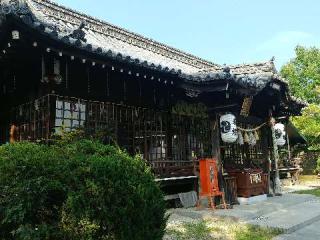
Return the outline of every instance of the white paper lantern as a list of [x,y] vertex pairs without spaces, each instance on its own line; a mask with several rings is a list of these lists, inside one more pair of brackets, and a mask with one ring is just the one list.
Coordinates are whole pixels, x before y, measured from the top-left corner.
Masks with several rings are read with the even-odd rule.
[[274,129],[275,127],[275,132],[276,142],[278,146],[282,146],[285,145],[286,141],[285,136],[286,138],[285,127],[282,123],[277,123],[276,125],[275,123]]
[[236,123],[236,119],[234,115],[232,114],[226,114],[220,117],[220,129],[222,141],[228,143],[233,143],[237,141],[238,136]]

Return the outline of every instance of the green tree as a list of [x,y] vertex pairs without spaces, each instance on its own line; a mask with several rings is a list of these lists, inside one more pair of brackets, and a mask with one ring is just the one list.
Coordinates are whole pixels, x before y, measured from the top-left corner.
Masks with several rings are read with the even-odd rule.
[[314,47],[310,48],[306,48],[301,46],[297,46],[295,50],[296,56],[288,63],[282,67],[281,71],[281,75],[289,81],[290,88],[293,95],[307,101],[307,102],[316,104],[320,104],[320,49]]
[[302,116],[291,118],[294,124],[307,139],[309,144],[309,149],[314,150],[320,150],[320,78],[320,49],[314,47],[308,48],[300,46],[297,46],[295,50],[296,56],[288,63],[281,68],[281,75],[288,80],[291,93],[295,96],[308,102],[309,104],[302,112]]
[[312,150],[320,150],[320,106],[316,104],[309,104],[302,112],[302,116],[296,117],[293,118],[293,123],[307,139],[309,144],[309,149]]

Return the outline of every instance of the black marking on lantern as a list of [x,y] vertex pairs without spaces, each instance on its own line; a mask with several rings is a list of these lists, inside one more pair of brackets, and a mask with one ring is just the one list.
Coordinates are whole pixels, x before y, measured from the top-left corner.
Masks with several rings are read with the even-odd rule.
[[282,131],[279,129],[275,129],[275,135],[276,139],[280,139],[281,135],[282,135]]
[[220,125],[221,125],[220,128],[222,133],[228,133],[231,129],[231,123],[227,121],[222,121]]
[[235,127],[232,131],[233,136],[234,135],[238,135],[237,129]]

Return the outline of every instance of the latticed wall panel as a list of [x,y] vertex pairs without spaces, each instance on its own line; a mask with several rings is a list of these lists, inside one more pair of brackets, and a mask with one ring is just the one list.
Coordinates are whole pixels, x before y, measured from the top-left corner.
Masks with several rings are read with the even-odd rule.
[[[13,133],[14,137],[17,141],[25,140],[36,141],[46,141],[50,139],[51,133],[51,121],[52,117],[51,104],[53,96],[48,95],[34,101],[26,103],[12,109],[11,113],[11,117],[9,127],[15,126],[16,128],[15,132]],[[8,128],[8,132],[10,131]]]
[[91,101],[82,99],[63,96],[49,95],[32,102],[24,104],[13,109],[11,124],[17,125],[16,140],[44,140],[48,141],[52,138],[53,134],[60,134],[64,131],[69,131],[80,128],[84,129],[87,134],[93,134],[101,136],[109,143],[117,143],[121,147],[125,149],[131,154],[139,154],[155,168],[160,168],[189,165],[192,160],[212,156],[212,124],[209,119],[177,115],[167,112],[139,107],[115,104],[115,103]]

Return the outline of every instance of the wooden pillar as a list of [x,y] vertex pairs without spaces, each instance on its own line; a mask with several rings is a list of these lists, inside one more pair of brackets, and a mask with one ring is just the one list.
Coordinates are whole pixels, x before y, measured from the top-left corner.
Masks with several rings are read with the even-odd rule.
[[269,136],[266,128],[264,127],[262,127],[260,131],[260,137],[261,145],[262,149],[261,149],[266,162],[265,161],[264,171],[267,172],[269,167],[268,166],[268,158],[270,157],[269,154],[268,136]]
[[10,128],[10,135],[9,133],[10,137],[10,142],[11,144],[15,142],[17,139],[17,128],[13,123]]
[[270,151],[270,133],[268,128],[267,127],[263,127],[261,130],[261,141],[263,156],[265,156],[265,172],[267,172],[268,176],[267,182],[268,180],[267,193],[268,195],[272,195],[273,190],[270,184],[271,182],[270,173],[271,175],[271,161],[272,155]]
[[273,153],[275,165],[274,170],[275,170],[274,185],[274,191],[276,195],[281,195],[281,184],[280,179],[278,166],[279,158],[278,148],[275,135],[275,127],[274,129],[275,124],[275,120],[272,116],[270,119],[270,125],[272,137],[273,149]]
[[91,92],[91,85],[90,72],[90,68],[88,65],[86,69],[87,79],[87,93],[90,94]]
[[109,75],[109,70],[107,70],[106,73],[106,94],[109,99],[110,96],[110,90]]
[[49,141],[50,138],[55,126],[56,114],[56,105],[57,97],[52,95],[48,95],[43,97],[43,101],[46,102],[47,111],[46,115],[47,114],[45,121],[46,127],[46,141]]
[[65,89],[68,90],[69,88],[69,65],[67,57],[65,60],[66,61],[65,64]]
[[291,158],[291,154],[290,141],[288,133],[288,122],[286,125],[287,128],[286,129],[287,146],[288,154],[288,160],[290,163]]
[[216,159],[217,161],[217,165],[220,172],[222,168],[222,166],[220,151],[220,134],[218,116],[216,115],[214,119],[214,121],[212,121],[212,157],[213,155]]
[[173,141],[173,134],[172,119],[173,119],[171,111],[167,114],[164,114],[166,121],[167,130],[166,128],[167,144],[167,161],[169,157],[169,159],[173,159],[174,158],[173,153],[172,147]]
[[140,77],[138,81],[139,87],[139,99],[138,103],[141,107],[142,103],[142,85]]
[[123,101],[126,102],[128,98],[127,97],[127,86],[126,81],[127,81],[125,77],[123,80]]

